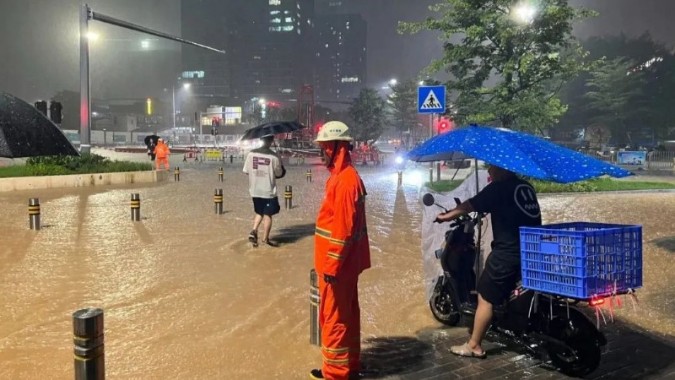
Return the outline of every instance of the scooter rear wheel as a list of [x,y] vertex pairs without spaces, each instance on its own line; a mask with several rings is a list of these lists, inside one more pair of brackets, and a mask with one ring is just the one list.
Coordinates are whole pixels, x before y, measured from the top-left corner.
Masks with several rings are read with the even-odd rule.
[[560,347],[550,347],[548,351],[552,363],[563,373],[570,376],[578,377],[586,375],[594,371],[599,365],[601,358],[601,352],[600,343],[590,332],[582,331],[585,329],[573,329],[567,326],[561,332],[558,338],[566,344],[567,348],[562,350]]
[[432,314],[436,320],[446,325],[455,326],[460,322],[460,314],[458,308],[453,302],[450,294],[441,289],[436,289],[432,295],[429,304]]

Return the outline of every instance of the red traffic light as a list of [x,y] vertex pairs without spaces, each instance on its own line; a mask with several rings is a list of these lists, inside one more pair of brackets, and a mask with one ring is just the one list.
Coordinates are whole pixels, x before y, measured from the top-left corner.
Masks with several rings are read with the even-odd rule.
[[454,127],[453,122],[449,119],[445,118],[441,118],[437,123],[436,125],[437,133],[439,134],[451,131]]

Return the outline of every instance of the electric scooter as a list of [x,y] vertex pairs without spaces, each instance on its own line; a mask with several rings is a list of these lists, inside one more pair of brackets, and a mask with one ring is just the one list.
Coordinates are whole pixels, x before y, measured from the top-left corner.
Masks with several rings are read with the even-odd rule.
[[[572,376],[581,376],[589,374],[598,367],[601,357],[601,347],[607,344],[606,338],[582,312],[579,306],[586,301],[573,300],[555,295],[524,289],[520,283],[503,305],[493,305],[493,319],[487,335],[507,340],[522,347],[537,357],[548,356],[552,362],[562,373]],[[474,216],[464,215],[450,223],[450,228],[445,234],[444,245],[434,252],[444,272],[437,280],[429,304],[433,317],[444,325],[455,326],[460,325],[472,327],[477,303],[475,266],[476,248],[474,233],[484,215],[474,212]],[[435,203],[433,195],[425,194],[422,201],[426,207],[437,205],[447,212],[445,208]],[[460,200],[456,198],[455,202],[459,204]]]

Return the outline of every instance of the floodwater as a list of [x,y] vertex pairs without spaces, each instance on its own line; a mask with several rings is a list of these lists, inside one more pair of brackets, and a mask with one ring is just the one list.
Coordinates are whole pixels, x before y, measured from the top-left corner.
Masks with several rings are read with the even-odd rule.
[[[108,379],[241,379],[245,378],[306,379],[308,370],[321,365],[319,348],[309,345],[309,271],[312,267],[314,220],[328,173],[320,166],[291,166],[279,186],[293,185],[293,209],[284,210],[275,218],[272,235],[282,246],[250,248],[247,239],[253,215],[245,178],[237,163],[225,167],[225,183],[218,182],[217,163],[181,166],[181,180],[150,185],[25,191],[0,194],[0,303],[0,379],[67,379],[73,377],[71,313],[83,307],[99,307],[105,310],[106,373]],[[414,337],[418,331],[437,327],[425,302],[419,236],[421,215],[418,188],[410,184],[397,189],[394,169],[365,168],[361,171],[369,193],[367,204],[373,267],[361,276],[360,287],[363,338]],[[545,222],[584,220],[644,225],[644,288],[639,292],[640,303],[636,310],[626,305],[616,314],[656,333],[675,335],[675,288],[669,275],[675,270],[674,193],[542,197]],[[30,197],[41,198],[43,230],[37,232],[28,230],[27,202]],[[140,193],[142,222],[131,222],[129,205],[130,193]],[[224,215],[214,214],[213,192],[220,187],[225,193]],[[312,169],[313,183],[306,182],[305,170]]]

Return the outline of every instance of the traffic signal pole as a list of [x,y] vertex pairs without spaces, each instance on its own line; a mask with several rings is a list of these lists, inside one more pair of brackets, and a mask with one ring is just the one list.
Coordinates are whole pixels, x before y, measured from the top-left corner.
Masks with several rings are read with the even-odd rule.
[[90,86],[89,59],[89,47],[88,28],[89,20],[94,20],[170,40],[198,47],[225,55],[225,51],[221,50],[148,28],[115,18],[93,11],[87,4],[83,4],[80,9],[80,104],[80,149],[81,153],[89,153],[91,148],[91,109]]

